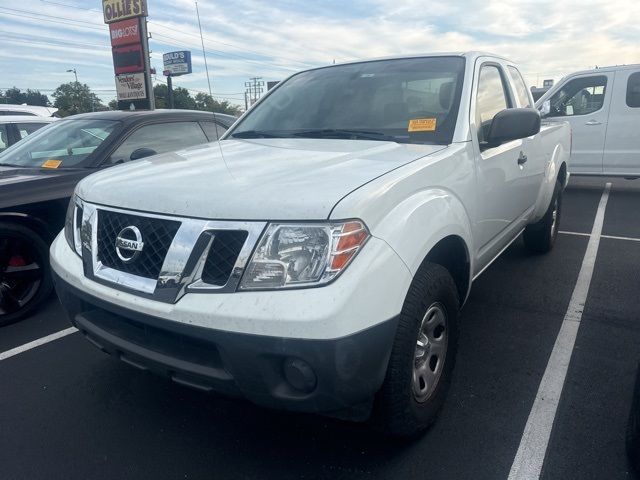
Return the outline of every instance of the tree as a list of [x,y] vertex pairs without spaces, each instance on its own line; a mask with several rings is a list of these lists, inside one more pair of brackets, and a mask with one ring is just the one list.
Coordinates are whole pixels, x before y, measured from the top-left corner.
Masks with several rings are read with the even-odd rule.
[[105,108],[101,101],[90,89],[88,85],[77,82],[70,82],[59,85],[52,95],[55,99],[54,106],[58,108],[60,115],[65,116],[89,112]]
[[214,99],[208,94],[200,92],[196,95],[195,99],[196,109],[200,110],[232,115],[239,116],[241,112],[238,106],[233,105],[226,101],[219,102]]
[[112,99],[108,104],[109,109],[112,110],[117,110],[118,108],[118,103],[116,99]]
[[14,87],[7,89],[4,94],[0,93],[0,103],[13,104],[24,104],[36,106],[50,106],[50,102],[48,96],[36,90],[27,89],[24,93],[18,88],[14,86]]
[[[174,108],[179,109],[188,109],[192,110],[196,109],[196,102],[190,95],[189,91],[182,87],[173,88]],[[168,87],[164,84],[156,84],[154,87],[154,93],[156,104],[156,108],[168,108]]]

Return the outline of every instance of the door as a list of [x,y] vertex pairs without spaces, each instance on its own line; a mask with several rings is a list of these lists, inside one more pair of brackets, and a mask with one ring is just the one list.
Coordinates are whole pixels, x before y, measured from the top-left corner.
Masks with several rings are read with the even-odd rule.
[[475,121],[472,131],[476,130],[478,153],[477,157],[478,185],[478,217],[475,227],[475,239],[480,269],[497,254],[513,237],[514,231],[518,229],[524,215],[531,207],[535,199],[530,198],[532,194],[525,192],[527,174],[526,165],[523,161],[527,154],[524,140],[516,140],[491,148],[487,148],[486,139],[494,116],[501,110],[515,106],[511,96],[505,72],[500,65],[493,63],[486,63],[481,66],[478,76],[475,98],[475,110],[472,114]]
[[603,160],[604,174],[625,175],[640,175],[640,132],[640,70],[620,70],[615,73],[615,79],[608,122]]
[[603,156],[607,126],[609,108],[614,77],[612,72],[575,77],[569,80],[554,94],[550,98],[550,113],[545,117],[569,122],[572,128],[573,144],[569,168],[572,173],[588,173],[601,174],[603,170]]
[[157,123],[142,126],[129,135],[124,141],[113,153],[104,165],[110,165],[122,163],[145,156],[178,150],[200,144],[208,143],[208,139],[199,123],[195,121],[184,121],[180,122]]

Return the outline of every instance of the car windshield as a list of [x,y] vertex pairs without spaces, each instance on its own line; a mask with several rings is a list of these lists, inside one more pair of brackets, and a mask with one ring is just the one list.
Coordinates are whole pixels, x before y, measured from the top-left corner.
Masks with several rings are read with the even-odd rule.
[[464,60],[459,57],[426,57],[375,61],[328,67],[299,73],[283,83],[251,111],[229,135],[234,138],[267,138],[280,137],[356,139],[390,141],[405,143],[450,143],[454,132],[460,100],[464,70]]
[[93,153],[112,133],[119,123],[115,121],[83,119],[66,119],[51,124],[35,132],[0,154],[0,165],[27,167],[60,168],[70,168],[77,167]]

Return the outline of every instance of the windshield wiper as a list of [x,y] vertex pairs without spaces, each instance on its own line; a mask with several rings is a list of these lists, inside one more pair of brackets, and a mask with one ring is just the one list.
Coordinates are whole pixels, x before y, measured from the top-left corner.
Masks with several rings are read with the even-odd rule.
[[0,166],[15,167],[23,167],[23,165],[8,163],[0,163]]
[[362,139],[382,141],[390,141],[398,143],[401,141],[399,138],[379,132],[347,129],[317,129],[313,130],[299,131],[291,134],[297,137],[318,138],[337,138],[358,139]]
[[253,130],[244,131],[231,134],[231,137],[238,138],[283,138],[289,135],[284,135],[276,133],[271,131]]

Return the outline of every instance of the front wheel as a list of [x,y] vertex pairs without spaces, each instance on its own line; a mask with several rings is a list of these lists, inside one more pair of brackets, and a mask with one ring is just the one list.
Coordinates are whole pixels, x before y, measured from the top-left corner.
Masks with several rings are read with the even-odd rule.
[[457,352],[459,299],[456,286],[449,272],[438,264],[426,263],[421,266],[412,283],[402,309],[384,383],[376,398],[373,421],[380,428],[388,434],[399,436],[413,436],[427,429],[434,421],[445,399],[450,382]]
[[549,206],[543,218],[536,223],[526,226],[523,237],[526,248],[532,252],[537,253],[547,253],[552,250],[557,237],[562,208],[562,188],[561,184],[558,180],[555,186],[553,195]]
[[24,318],[39,306],[48,296],[52,290],[52,284],[48,259],[48,247],[41,237],[31,230],[20,225],[0,222],[0,327]]

